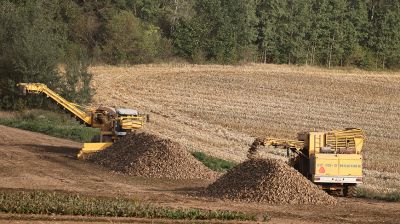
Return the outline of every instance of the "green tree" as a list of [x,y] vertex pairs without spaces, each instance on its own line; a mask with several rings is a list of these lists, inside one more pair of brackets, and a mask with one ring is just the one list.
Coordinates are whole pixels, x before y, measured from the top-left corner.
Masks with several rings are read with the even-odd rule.
[[128,63],[146,63],[151,62],[159,56],[159,52],[161,41],[160,33],[158,28],[150,24],[143,23],[130,12],[128,11],[121,11],[113,16],[106,26],[106,33],[107,37],[103,49],[106,61],[113,64]]
[[138,44],[141,38],[140,23],[138,19],[130,12],[126,11],[122,11],[111,18],[108,22],[106,26],[106,34],[107,36],[105,45],[103,46],[103,50],[105,54],[107,62],[115,64],[122,63],[128,63],[134,60],[138,50]]
[[[50,87],[62,91],[66,84],[62,82],[60,67],[65,57],[65,52],[68,48],[67,31],[66,26],[59,17],[59,4],[55,1],[50,2],[37,0],[35,1],[19,1],[15,3],[11,1],[2,1],[0,4],[0,46],[1,50],[0,55],[0,92],[1,108],[6,109],[16,109],[24,107],[25,105],[38,106],[49,103],[37,97],[26,100],[28,98],[21,98],[16,88],[16,83],[21,82],[41,82],[46,84]],[[66,65],[66,69],[72,69],[70,65]],[[75,98],[67,96],[71,101]],[[86,78],[86,74],[81,75]]]
[[274,0],[270,1],[261,1],[257,9],[257,14],[260,18],[258,43],[261,56],[263,62],[288,63],[296,63],[300,64],[304,63],[308,63],[307,58],[308,60],[307,48],[309,44],[309,40],[306,36],[311,27],[311,2],[307,0],[299,1],[283,1]]
[[367,10],[367,0],[334,0],[305,0],[299,1],[287,0],[283,1],[273,0],[268,1],[259,1],[257,8],[257,15],[259,19],[258,30],[258,44],[260,57],[263,62],[306,64],[317,65],[325,65],[329,67],[332,65],[349,65],[354,63],[360,66],[364,64],[368,55],[368,50],[365,46],[366,32],[368,31]]
[[368,22],[368,9],[367,4],[369,0],[353,0],[348,2],[348,6],[347,10],[348,20],[351,23],[347,25],[353,27],[347,35],[348,40],[344,43],[345,45],[344,50],[345,48],[344,58],[343,56],[344,65],[349,66],[353,65],[359,67],[367,68],[371,64],[369,56],[370,56],[370,51],[368,50],[367,41],[368,33],[370,25]]
[[256,39],[256,29],[257,19],[255,14],[256,6],[255,1],[249,0],[242,1],[226,0],[206,0],[204,1],[197,1],[194,8],[196,15],[188,21],[182,20],[177,24],[173,35],[176,52],[181,56],[185,56],[192,60],[201,56],[205,59],[219,63],[235,63],[241,60],[252,60],[255,52],[254,43]]
[[388,62],[390,62],[389,66],[397,66],[400,55],[400,2],[393,0],[371,0],[370,7],[369,5],[371,27],[368,40],[369,46],[375,53],[377,59],[376,63],[376,67],[386,68],[388,66]]

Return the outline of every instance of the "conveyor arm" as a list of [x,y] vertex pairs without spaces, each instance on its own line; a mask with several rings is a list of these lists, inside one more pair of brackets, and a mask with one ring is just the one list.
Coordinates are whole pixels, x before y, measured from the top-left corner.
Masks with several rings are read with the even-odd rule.
[[37,94],[42,93],[51,98],[57,103],[59,104],[82,121],[88,125],[92,125],[92,121],[91,116],[88,115],[88,114],[77,107],[76,104],[70,102],[65,99],[50,89],[44,84],[40,83],[20,83],[16,85],[19,87],[23,94],[30,93],[35,93]]
[[263,139],[259,138],[257,138],[252,144],[249,150],[249,154],[254,154],[257,150],[259,145],[266,146],[274,146],[272,147],[287,149],[288,151],[288,156],[289,154],[289,150],[298,154],[306,158],[309,158],[301,151],[304,147],[304,143],[303,141],[289,140],[284,139],[268,138]]

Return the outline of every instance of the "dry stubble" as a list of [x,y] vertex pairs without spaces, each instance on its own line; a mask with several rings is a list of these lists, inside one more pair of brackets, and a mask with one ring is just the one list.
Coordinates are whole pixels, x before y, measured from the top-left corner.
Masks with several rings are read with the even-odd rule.
[[400,143],[400,134],[398,127],[400,120],[400,73],[330,70],[308,67],[268,65],[225,66],[214,65],[142,65],[130,67],[121,67],[99,66],[90,69],[94,75],[93,86],[97,91],[93,103],[136,108],[151,115],[153,121],[146,126],[146,130],[177,141],[190,150],[200,150],[212,155],[231,160],[244,161],[249,145],[255,136],[269,136],[283,138],[295,138],[298,131],[313,130],[326,130],[350,127],[358,127],[364,129],[367,135],[365,150],[365,168],[369,171],[377,171],[383,174],[387,173],[394,182],[381,187],[400,187],[400,153],[397,147]]

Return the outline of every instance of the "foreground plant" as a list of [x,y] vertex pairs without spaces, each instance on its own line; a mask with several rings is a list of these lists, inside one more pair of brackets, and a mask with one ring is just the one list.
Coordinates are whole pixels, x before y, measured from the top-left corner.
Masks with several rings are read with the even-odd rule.
[[192,220],[229,220],[252,221],[256,221],[255,215],[232,211],[189,209],[180,209],[165,207],[157,207],[147,203],[143,203],[123,198],[113,198],[88,196],[72,193],[37,191],[16,191],[0,190],[0,212],[24,214],[45,214],[68,215],[97,216],[126,217],[149,218],[185,219]]

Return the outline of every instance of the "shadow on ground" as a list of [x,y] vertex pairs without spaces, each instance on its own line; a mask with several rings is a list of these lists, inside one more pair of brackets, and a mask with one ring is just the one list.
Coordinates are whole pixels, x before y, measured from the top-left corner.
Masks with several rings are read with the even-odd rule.
[[34,152],[40,151],[48,153],[52,153],[63,154],[67,156],[76,156],[79,152],[82,149],[80,148],[75,147],[57,146],[48,145],[30,144],[24,144],[20,146],[31,151],[36,151]]

